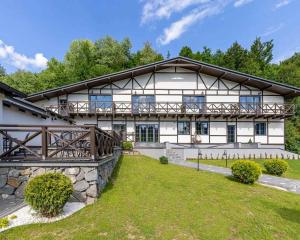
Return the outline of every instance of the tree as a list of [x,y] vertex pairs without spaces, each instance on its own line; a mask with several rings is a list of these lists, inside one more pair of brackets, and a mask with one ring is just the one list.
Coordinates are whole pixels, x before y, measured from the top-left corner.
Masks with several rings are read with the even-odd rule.
[[61,62],[54,58],[53,58],[48,61],[47,65],[48,65],[47,69],[44,70],[38,74],[38,80],[40,83],[43,90],[44,90],[61,86],[72,82],[72,78],[68,75],[69,73],[67,72],[65,64]]
[[149,42],[147,42],[143,45],[145,46],[135,54],[133,54],[133,65],[137,66],[152,63],[154,62],[163,60],[163,56],[154,50]]
[[249,57],[253,59],[259,66],[260,70],[263,72],[270,63],[273,58],[273,46],[274,48],[273,40],[265,42],[262,42],[260,38],[256,38],[252,45],[251,46],[249,54]]
[[4,77],[6,75],[6,71],[4,67],[0,64],[0,77]]
[[182,47],[179,53],[180,56],[189,58],[193,59],[194,55],[193,57],[193,53],[190,47],[186,46],[185,46],[183,47]]
[[242,47],[238,42],[234,42],[232,46],[225,52],[224,59],[224,66],[231,69],[239,71],[243,71],[246,69],[247,55],[247,50]]
[[70,47],[64,58],[65,70],[66,68],[67,74],[69,79],[68,82],[75,82],[93,77],[92,73],[91,72],[92,67],[95,65],[95,47],[94,43],[89,40],[76,40],[72,42]]
[[123,41],[119,42],[111,37],[107,36],[106,38],[100,39],[95,42],[95,52],[94,56],[96,64],[101,66],[105,66],[108,68],[112,69],[114,71],[119,71],[129,67],[130,57],[131,59],[130,50],[132,46],[130,41],[127,37]]
[[5,76],[1,79],[3,82],[16,89],[27,94],[33,93],[41,90],[42,88],[37,76],[39,74],[32,73],[27,71],[19,70],[14,73]]

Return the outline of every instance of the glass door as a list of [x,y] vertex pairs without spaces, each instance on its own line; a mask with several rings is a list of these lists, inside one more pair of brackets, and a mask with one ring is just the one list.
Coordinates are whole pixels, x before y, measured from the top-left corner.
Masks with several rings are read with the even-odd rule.
[[137,125],[136,126],[136,138],[135,136],[136,142],[147,142],[151,143],[158,142],[158,125],[156,124],[139,124]]
[[235,125],[228,125],[227,128],[227,142],[230,143],[235,143],[236,141],[235,137],[236,129]]

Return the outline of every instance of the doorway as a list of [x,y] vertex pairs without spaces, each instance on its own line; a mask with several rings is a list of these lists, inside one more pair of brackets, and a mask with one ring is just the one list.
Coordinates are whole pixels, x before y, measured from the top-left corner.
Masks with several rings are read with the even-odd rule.
[[236,126],[234,125],[228,125],[227,128],[227,142],[230,143],[235,143],[236,141]]
[[140,124],[136,125],[136,130],[135,134],[136,134],[135,138],[136,142],[145,142],[154,143],[158,142],[158,125],[156,124]]

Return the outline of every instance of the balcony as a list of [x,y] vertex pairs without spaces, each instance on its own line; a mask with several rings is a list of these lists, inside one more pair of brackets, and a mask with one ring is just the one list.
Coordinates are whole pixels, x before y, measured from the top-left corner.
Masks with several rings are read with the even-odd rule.
[[104,115],[123,116],[127,115],[132,116],[177,116],[179,115],[184,116],[188,116],[221,117],[219,116],[238,118],[257,118],[262,117],[269,118],[285,118],[293,116],[295,113],[295,104],[290,104],[266,103],[262,104],[254,103],[214,103],[210,102],[200,103],[166,102],[144,103],[120,102],[112,102],[72,101],[65,104],[48,106],[47,109],[65,116],[84,115]]
[[71,162],[90,161],[99,161],[112,155],[115,147],[119,147],[121,139],[119,135],[112,131],[104,131],[94,126],[64,126],[52,125],[54,126],[34,125],[18,125],[0,124],[0,135],[3,145],[0,151],[0,162],[9,161],[46,161],[50,162],[61,161]]

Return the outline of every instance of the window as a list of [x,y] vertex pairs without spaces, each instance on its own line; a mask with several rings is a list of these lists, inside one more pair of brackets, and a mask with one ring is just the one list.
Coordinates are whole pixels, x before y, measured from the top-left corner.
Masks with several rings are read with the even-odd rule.
[[134,113],[149,112],[154,112],[155,110],[155,96],[153,95],[135,95],[133,96],[132,97],[132,109]]
[[187,105],[191,105],[196,106],[200,108],[202,108],[205,98],[204,96],[183,96],[183,103],[185,103]]
[[94,108],[112,108],[112,96],[110,95],[91,95],[90,97],[91,107]]
[[196,134],[199,135],[208,135],[208,122],[196,122]]
[[262,136],[266,135],[266,123],[256,123],[255,126],[255,131],[256,135],[262,135]]
[[178,135],[189,135],[190,133],[190,122],[186,121],[182,122],[178,122]]
[[253,110],[257,110],[259,108],[261,101],[261,97],[259,96],[240,96],[240,102],[241,110],[249,110],[249,111]]

